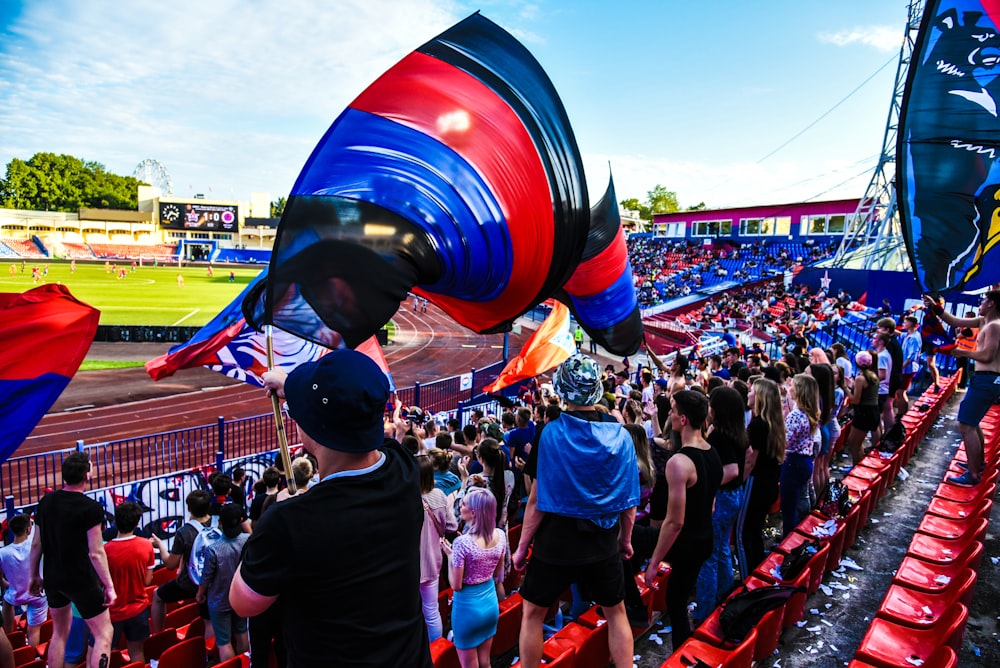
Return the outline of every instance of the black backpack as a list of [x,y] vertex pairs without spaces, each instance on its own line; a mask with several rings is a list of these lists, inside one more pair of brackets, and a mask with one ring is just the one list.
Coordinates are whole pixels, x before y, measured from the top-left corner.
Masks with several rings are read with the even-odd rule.
[[743,641],[752,628],[756,626],[767,612],[783,606],[795,593],[807,591],[802,587],[775,584],[771,586],[750,590],[743,587],[723,603],[720,615],[720,625],[726,642],[739,643]]
[[896,452],[904,444],[906,436],[905,428],[901,420],[897,420],[889,430],[884,433],[877,446],[877,449],[882,452],[891,453]]
[[786,581],[795,579],[801,573],[808,563],[818,552],[821,547],[819,540],[813,540],[794,547],[784,559],[780,567],[780,576],[781,580]]
[[820,507],[820,512],[827,517],[832,518],[838,517],[842,519],[847,516],[853,505],[849,496],[849,491],[841,481],[832,480],[828,485],[825,491]]

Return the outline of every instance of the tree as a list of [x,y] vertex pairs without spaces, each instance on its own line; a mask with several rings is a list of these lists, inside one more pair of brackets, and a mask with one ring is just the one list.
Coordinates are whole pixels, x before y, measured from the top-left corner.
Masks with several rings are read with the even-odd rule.
[[135,177],[112,174],[100,163],[82,160],[72,156],[49,153],[36,153],[28,162],[15,158],[7,165],[5,178],[0,179],[0,207],[52,211],[76,212],[81,208],[98,208],[137,209],[137,189],[139,182]]
[[658,184],[647,193],[647,204],[653,213],[672,213],[680,210],[676,192],[667,190],[665,186]]
[[646,220],[652,220],[652,213],[649,207],[639,202],[638,198],[631,198],[620,201],[619,204],[625,209],[639,212],[640,218]]
[[279,197],[276,201],[272,201],[270,207],[270,216],[273,218],[280,218],[282,215],[286,205],[286,197]]
[[703,201],[698,204],[686,208],[686,211],[702,211],[707,209],[707,206],[704,201]]

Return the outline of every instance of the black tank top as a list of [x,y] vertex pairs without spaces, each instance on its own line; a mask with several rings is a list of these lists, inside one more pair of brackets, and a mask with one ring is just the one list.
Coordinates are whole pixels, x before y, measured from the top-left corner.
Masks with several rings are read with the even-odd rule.
[[686,490],[686,501],[684,525],[668,555],[668,560],[688,559],[700,552],[711,551],[713,540],[712,510],[714,498],[722,480],[723,469],[720,457],[713,447],[704,450],[686,445],[677,453],[686,455],[694,464],[697,475],[697,482]]

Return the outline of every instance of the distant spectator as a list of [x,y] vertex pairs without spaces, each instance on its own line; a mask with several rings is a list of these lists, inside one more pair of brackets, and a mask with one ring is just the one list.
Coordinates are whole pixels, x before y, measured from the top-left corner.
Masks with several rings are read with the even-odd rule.
[[74,452],[65,458],[62,465],[63,489],[51,492],[42,497],[36,509],[35,522],[38,530],[34,533],[30,555],[31,575],[30,593],[39,597],[43,588],[42,564],[44,563],[44,586],[53,622],[53,635],[48,647],[47,662],[52,666],[63,666],[67,641],[72,623],[71,603],[76,605],[95,639],[88,665],[92,668],[105,665],[110,661],[112,629],[108,608],[116,602],[117,596],[108,567],[101,532],[104,521],[104,508],[84,494],[91,475],[92,466],[87,453]]
[[143,643],[150,636],[149,619],[150,600],[145,590],[152,582],[152,570],[155,565],[153,548],[149,540],[134,534],[142,515],[142,508],[134,502],[125,502],[115,507],[115,517],[118,536],[105,545],[109,568],[119,599],[109,609],[113,630],[112,647],[117,647],[123,633],[127,643],[130,661],[144,662]]
[[[151,609],[151,631],[155,633],[163,630],[167,604],[194,598],[197,592],[197,585],[191,580],[187,566],[195,539],[202,528],[206,528],[212,525],[212,517],[210,513],[212,498],[208,492],[198,489],[189,493],[186,498],[186,505],[190,519],[175,533],[168,553],[165,543],[154,534],[152,541],[159,554],[165,568],[177,571],[177,577],[158,587],[154,593]],[[209,620],[207,606],[200,606],[199,611],[202,619]],[[206,630],[211,629],[209,624]]]
[[441,541],[454,533],[457,528],[457,521],[445,493],[439,488],[435,486],[436,466],[434,461],[437,450],[432,450],[431,454],[418,458],[424,515],[420,541],[420,564],[421,568],[420,585],[423,613],[428,632],[429,641],[433,641],[442,636],[443,626],[440,614],[438,597],[443,559]]
[[3,593],[3,629],[8,632],[16,631],[15,614],[15,606],[24,607],[27,614],[27,637],[30,645],[38,646],[40,639],[40,627],[48,618],[48,603],[44,595],[33,595],[29,592],[31,575],[30,560],[32,522],[28,515],[18,513],[9,520],[8,527],[14,536],[14,540],[10,545],[0,548],[0,579],[6,580],[6,588]]
[[280,502],[284,500],[304,493],[308,490],[315,472],[311,461],[307,457],[299,456],[294,459],[292,463],[292,471],[297,493],[293,494],[286,488],[282,490],[277,494],[276,501]]
[[249,518],[253,526],[259,520],[267,497],[275,495],[279,492],[279,487],[281,480],[280,472],[273,466],[265,469],[254,488],[254,497],[249,512]]
[[221,510],[219,524],[225,538],[208,546],[201,583],[198,588],[196,599],[200,604],[207,604],[218,649],[220,661],[225,661],[248,650],[247,619],[233,612],[229,602],[229,589],[241,557],[242,549],[248,538],[241,528],[243,520],[242,510],[235,504],[229,504]]

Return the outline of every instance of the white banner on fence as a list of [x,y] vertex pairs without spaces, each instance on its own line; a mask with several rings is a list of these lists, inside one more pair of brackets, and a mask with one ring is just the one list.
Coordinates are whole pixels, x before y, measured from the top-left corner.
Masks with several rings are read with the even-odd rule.
[[460,374],[460,391],[472,390],[473,375],[472,373]]

